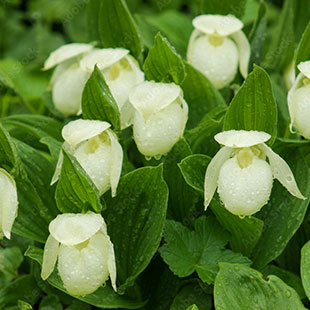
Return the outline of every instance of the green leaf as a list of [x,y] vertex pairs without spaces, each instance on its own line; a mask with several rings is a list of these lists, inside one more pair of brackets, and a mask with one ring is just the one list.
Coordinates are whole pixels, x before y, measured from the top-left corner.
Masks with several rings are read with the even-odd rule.
[[41,138],[40,141],[43,144],[47,145],[48,148],[53,159],[55,163],[57,163],[61,149],[62,145],[62,143],[55,139],[49,136],[43,138]]
[[187,124],[187,128],[192,128],[198,125],[198,124],[208,112],[217,107],[225,107],[226,104],[222,96],[219,92],[204,75],[188,63],[185,63],[186,75],[185,79],[181,85],[184,92],[184,97],[189,106],[189,118]]
[[274,259],[278,257],[285,248],[292,237],[300,226],[303,220],[308,207],[310,195],[309,178],[309,171],[304,158],[295,148],[285,148],[280,155],[286,154],[283,157],[289,165],[295,177],[297,183],[301,191],[307,199],[303,200],[297,198],[293,196],[277,181],[274,182],[272,193],[269,203],[265,206],[263,208],[258,215],[264,222],[264,228],[261,237],[252,254],[253,264],[257,268],[262,268]]
[[119,292],[132,285],[139,274],[147,267],[158,248],[162,235],[166,214],[168,198],[168,190],[162,176],[163,170],[162,165],[155,167],[145,167],[129,173],[121,178],[119,183],[117,197],[111,198],[109,194],[105,195],[107,209],[104,213],[104,217],[107,222],[108,233],[114,245],[115,251],[117,271],[117,279],[119,287]]
[[309,21],[308,25],[305,30],[299,43],[297,50],[295,64],[295,68],[296,72],[298,72],[297,65],[301,62],[306,61],[310,59],[310,23]]
[[233,309],[244,310],[254,309],[261,310],[271,309],[292,310],[290,309],[302,310],[306,309],[301,302],[297,293],[280,279],[273,275],[269,275],[267,282],[262,278],[262,274],[255,270],[243,265],[226,263],[220,263],[220,270],[216,278],[214,290],[215,304],[215,309],[229,310]]
[[[85,296],[86,297],[80,297],[72,296],[86,303],[90,304],[94,306],[108,309],[119,308],[132,309],[136,309],[142,307],[144,303],[139,301],[135,301],[127,298],[123,296],[117,295],[109,285],[106,285],[101,287],[93,293]],[[31,246],[26,250],[25,256],[27,256],[39,263],[41,266],[43,259],[43,250],[33,246]],[[47,282],[56,288],[70,295],[65,289],[61,280],[57,272],[54,270],[47,280]]]
[[293,0],[285,0],[285,2],[280,15],[277,20],[276,25],[276,29],[273,30],[268,50],[262,62],[263,67],[271,70],[275,70],[281,72],[291,61],[293,59],[295,46],[294,29],[294,5]]
[[263,269],[261,271],[264,277],[267,278],[268,275],[272,274],[278,277],[297,292],[301,300],[302,299],[306,298],[306,297],[302,284],[300,277],[294,273],[283,269],[278,267],[279,266],[271,265],[272,264],[268,265]]
[[169,310],[191,309],[192,310],[199,309],[199,308],[203,310],[210,310],[212,307],[212,300],[211,295],[206,294],[201,288],[199,283],[194,283],[196,284],[190,284],[183,287],[182,288],[175,298]]
[[88,175],[75,158],[63,146],[62,150],[63,156],[63,162],[60,177],[56,189],[56,202],[59,210],[64,213],[76,213],[85,212],[92,208],[96,212],[100,212],[102,208],[98,189]]
[[270,79],[267,73],[261,68],[255,65],[253,70],[246,79],[244,83],[233,99],[227,111],[224,123],[224,130],[229,130],[233,129],[238,130],[252,130],[263,131],[268,133],[275,138],[276,134],[277,116],[277,107],[273,96]]
[[[263,221],[254,217],[248,217],[241,219],[237,216],[231,213],[223,207],[217,198],[214,198],[211,203],[211,208],[217,219],[223,227],[231,233],[230,245],[234,251],[239,252],[246,256],[250,255],[254,247],[257,243],[261,235],[263,228]],[[184,178],[188,184],[198,191],[203,195],[204,193],[204,178],[207,167],[211,159],[208,156],[195,154],[187,157],[180,162],[179,166]]]
[[126,48],[130,50],[132,55],[138,59],[140,58],[142,52],[142,48],[140,40],[140,36],[137,29],[135,22],[124,0],[96,0],[101,3],[99,10],[97,12],[99,15],[98,23],[100,39],[104,47],[121,47]]
[[18,310],[33,310],[32,306],[28,303],[25,302],[21,300],[18,300]]
[[33,306],[39,298],[42,290],[38,287],[34,277],[30,275],[26,275],[21,277],[14,281],[8,284],[0,289],[0,309],[4,309],[6,305],[7,306],[12,305],[16,305],[17,299],[21,299],[27,302]]
[[[61,132],[63,124],[56,120],[46,116],[40,115],[36,115],[22,114],[20,115],[15,115],[9,116],[3,119],[2,118],[3,125],[7,125],[19,128],[35,137],[39,138],[48,137],[50,136],[59,141],[63,141],[62,137]],[[31,139],[31,137],[28,138]]]
[[106,83],[102,74],[96,65],[93,72],[87,82],[84,88],[82,98],[82,104],[83,118],[94,120],[106,121],[112,124],[115,130],[120,130],[120,115],[117,104],[111,93],[110,89]]
[[9,248],[0,248],[0,270],[6,277],[7,281],[9,281],[16,277],[17,277],[17,270],[22,262],[23,262],[23,255],[18,247],[11,247]]
[[303,287],[308,298],[310,301],[310,278],[309,274],[310,266],[310,241],[309,241],[302,247],[301,252],[301,275]]
[[168,41],[168,40],[158,33],[155,38],[155,45],[150,49],[147,57],[144,63],[143,68],[148,79],[153,80],[157,82],[173,82],[177,84],[181,84],[185,77],[185,67],[183,62],[181,58],[177,53],[172,45]]
[[209,284],[213,283],[218,271],[218,262],[236,262],[250,265],[250,260],[237,253],[224,249],[229,239],[229,235],[218,223],[214,218],[202,216],[195,223],[195,231],[191,231],[180,223],[171,220],[167,220],[164,236],[166,243],[159,250],[162,257],[169,266],[173,273],[180,277],[185,277],[191,275],[195,270],[203,281]]
[[53,309],[54,310],[63,310],[63,308],[61,304],[58,296],[54,295],[48,295],[50,296],[45,296],[41,301],[39,306],[39,310],[49,310]]
[[190,148],[186,141],[182,138],[176,143],[172,149],[164,159],[164,179],[166,180],[169,190],[168,213],[173,219],[181,221],[186,219],[188,220],[191,214],[198,199],[197,194],[192,188],[188,186],[183,177],[177,164],[184,158],[192,153]]
[[247,1],[248,0],[220,0],[222,1],[214,0],[201,0],[200,3],[200,9],[201,13],[206,14],[215,14],[226,15],[230,14],[234,15],[238,18],[241,18],[244,14]]

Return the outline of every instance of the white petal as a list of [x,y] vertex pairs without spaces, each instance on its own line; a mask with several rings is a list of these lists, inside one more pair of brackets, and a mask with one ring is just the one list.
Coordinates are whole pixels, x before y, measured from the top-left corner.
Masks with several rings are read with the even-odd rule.
[[187,112],[182,107],[181,101],[178,98],[164,109],[158,112],[153,114],[146,119],[138,112],[135,113],[133,124],[133,136],[139,150],[143,155],[153,157],[159,157],[169,152],[175,143],[182,137],[186,119],[184,114]]
[[106,235],[100,232],[98,232],[86,242],[73,246],[67,246],[61,245],[58,260],[58,268],[59,274],[64,284],[64,286],[70,294],[77,296],[82,296],[90,294],[96,290],[108,279],[109,273],[108,263],[109,255],[109,241]]
[[127,55],[125,58],[129,63],[133,72],[134,72],[135,76],[135,82],[137,85],[141,83],[145,80],[145,76],[143,71],[141,70],[139,65],[136,59],[130,55]]
[[100,70],[103,70],[107,68],[116,63],[124,57],[129,53],[129,50],[121,48],[109,48],[105,49],[97,49],[88,54],[82,58],[80,62],[80,66],[85,70],[89,72],[92,72],[96,63]]
[[228,147],[222,147],[216,154],[212,159],[209,164],[206,171],[204,183],[204,203],[205,209],[207,208],[212,199],[218,184],[218,179],[221,167],[230,157],[233,154],[234,150]]
[[170,104],[178,97],[182,94],[181,88],[177,85],[173,83],[168,84],[164,83],[158,83],[151,81],[144,81],[132,90],[129,95],[129,99],[131,103],[140,114],[145,118],[147,118],[151,115],[165,108]]
[[62,135],[64,139],[71,147],[75,147],[80,143],[91,138],[96,136],[103,132],[111,126],[109,123],[103,121],[93,120],[87,120],[80,119],[73,121],[69,122],[66,126],[63,127],[62,131]]
[[294,196],[300,199],[305,199],[305,198],[301,193],[297,185],[293,174],[290,168],[284,159],[283,159],[277,154],[269,147],[263,143],[259,146],[261,149],[266,155],[268,157],[272,172],[274,177],[279,180],[280,183]]
[[249,131],[241,130],[228,130],[230,131],[226,131],[219,133],[214,137],[217,142],[228,147],[235,148],[240,148],[253,146],[267,141],[272,137],[267,133],[259,131],[252,131],[254,130]]
[[81,214],[77,214],[68,213],[59,215],[49,224],[49,230],[51,234],[56,240],[62,244],[67,245],[75,245],[81,243],[85,241],[94,235],[100,229],[103,224],[103,219],[101,215],[93,213]]
[[44,249],[43,261],[42,265],[41,276],[43,280],[46,280],[50,275],[53,271],[56,263],[59,252],[59,242],[55,239],[54,239],[52,235],[49,235],[45,244]]
[[240,72],[244,78],[246,78],[248,74],[248,67],[250,58],[251,50],[249,42],[243,31],[240,30],[232,34],[231,33],[231,38],[236,42],[239,52],[239,64]]
[[132,105],[129,100],[127,100],[122,107],[119,112],[120,112],[121,120],[121,128],[122,130],[132,125],[135,113],[135,109]]
[[216,88],[220,89],[226,86],[233,81],[238,70],[239,56],[238,50],[235,42],[228,37],[223,37],[221,43],[214,45],[209,39],[208,35],[201,35],[194,40],[188,50],[189,63],[193,65],[198,70],[205,75]]
[[121,146],[116,136],[111,130],[107,130],[107,134],[109,135],[111,143],[111,154],[110,175],[110,180],[112,197],[116,197],[116,191],[119,181],[122,169],[123,157],[123,151]]
[[273,178],[271,169],[268,163],[264,160],[254,157],[252,163],[247,166],[248,167],[241,168],[238,163],[236,155],[224,163],[220,171],[218,181],[218,191],[220,198],[224,204],[226,209],[232,213],[239,216],[248,216],[256,213],[268,202],[272,188]]
[[55,171],[51,181],[50,185],[52,185],[57,182],[61,173],[62,166],[63,162],[63,154],[61,149],[59,155],[59,156]]
[[17,215],[18,202],[16,185],[14,180],[12,176],[5,170],[0,168],[0,186],[1,190],[0,207],[1,211],[0,212],[0,218],[1,222],[0,225],[0,229],[2,226],[2,232],[6,238],[10,239],[11,231],[14,221]]
[[52,91],[53,101],[56,108],[65,115],[75,115],[79,112],[81,105],[83,89],[91,73],[86,72],[80,68],[78,64],[75,63],[67,69],[59,73],[53,81]]
[[204,33],[209,34],[217,34],[221,36],[226,36],[238,31],[243,28],[243,23],[233,15],[200,15],[193,19],[193,23],[194,27]]
[[286,68],[284,72],[284,77],[286,88],[289,90],[293,85],[295,81],[295,63],[293,59],[291,62]]
[[60,63],[64,61],[90,51],[93,47],[93,46],[89,44],[75,43],[70,43],[72,44],[67,44],[60,47],[53,52],[52,52],[48,58],[45,62],[43,70],[47,70]]
[[310,60],[308,61],[307,61],[299,63],[297,67],[301,73],[305,76],[310,79]]
[[294,128],[298,131],[298,133],[307,139],[310,139],[310,121],[309,123],[310,117],[310,84],[301,87],[295,90],[292,97],[292,113],[294,122],[293,123]]
[[296,108],[294,108],[293,101],[293,95],[299,86],[300,87],[302,84],[302,80],[304,79],[304,75],[301,73],[299,73],[293,85],[289,91],[288,94],[287,100],[289,113],[290,115],[290,129],[293,133],[293,126],[295,118],[295,114]]
[[112,286],[115,292],[116,290],[117,292],[116,283],[116,264],[115,257],[114,248],[113,244],[110,239],[107,235],[109,247],[108,254],[109,252],[108,259],[108,268],[110,276]]
[[195,29],[194,30],[191,34],[188,45],[187,50],[187,59],[189,63],[192,63],[193,51],[193,45],[197,38],[202,34],[199,30]]

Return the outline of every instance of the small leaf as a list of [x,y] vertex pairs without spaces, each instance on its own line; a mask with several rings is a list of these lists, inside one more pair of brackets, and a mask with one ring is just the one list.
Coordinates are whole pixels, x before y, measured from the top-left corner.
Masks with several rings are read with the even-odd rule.
[[58,209],[64,213],[79,213],[83,211],[85,212],[92,208],[96,212],[101,212],[101,206],[99,192],[95,185],[88,175],[75,158],[64,148],[62,149],[63,155],[63,162],[60,177],[56,189],[56,200]]
[[140,58],[142,52],[142,48],[140,40],[140,36],[137,29],[135,22],[124,0],[93,0],[92,2],[96,1],[101,3],[98,11],[99,17],[98,21],[99,33],[102,44],[105,47],[121,47],[126,48],[130,50],[132,55],[138,59]]
[[117,196],[112,199],[108,193],[105,197],[107,209],[104,213],[104,217],[107,222],[108,233],[114,245],[116,260],[118,289],[121,293],[128,287],[133,285],[135,280],[140,273],[147,267],[158,248],[162,235],[167,208],[168,196],[168,190],[162,176],[163,170],[162,165],[155,167],[145,167],[129,173],[121,178],[119,183]]
[[181,58],[177,53],[174,48],[168,41],[168,40],[158,33],[155,38],[155,45],[150,49],[147,57],[144,63],[143,68],[145,72],[148,79],[153,80],[157,82],[167,82],[165,83],[173,82],[177,84],[181,84],[185,77],[185,69],[184,64]]
[[[84,302],[100,308],[111,309],[117,308],[134,309],[141,308],[144,304],[144,302],[132,300],[123,296],[117,295],[113,290],[111,286],[107,285],[101,287],[93,293],[85,296],[86,297],[80,297],[72,296]],[[43,256],[43,250],[39,248],[33,246],[29,246],[29,247],[24,255],[29,257],[37,262],[42,266]],[[61,280],[57,272],[54,270],[47,280],[48,283],[65,293],[70,295],[65,289]]]
[[261,68],[255,65],[253,70],[246,79],[244,83],[233,99],[227,111],[224,123],[224,130],[229,130],[233,129],[238,130],[252,130],[263,131],[269,134],[275,138],[277,127],[277,107],[273,96],[270,79],[267,73]]
[[306,294],[309,300],[310,300],[310,279],[309,275],[310,265],[310,241],[309,241],[302,247],[301,254],[301,273],[302,283]]
[[226,107],[226,104],[222,96],[219,92],[204,75],[188,63],[185,63],[186,75],[185,79],[181,85],[184,92],[184,97],[189,106],[189,118],[187,124],[187,128],[191,129],[199,124],[199,122],[203,119],[205,115],[213,109],[219,107]]
[[299,298],[299,297],[295,290],[293,289],[276,276],[272,275],[269,276],[267,282],[262,278],[262,274],[255,270],[243,265],[226,263],[220,263],[220,270],[216,278],[214,290],[215,304],[216,309],[228,310],[235,309],[241,310],[258,309],[276,309],[289,310],[293,309],[300,310],[306,310]]
[[12,247],[8,248],[0,248],[0,269],[2,273],[6,276],[7,281],[9,281],[16,277],[17,277],[17,270],[22,262],[24,258],[23,255],[18,247]]
[[310,58],[310,21],[303,34],[298,46],[296,55],[295,68],[296,72],[298,72],[297,65],[302,62],[304,61],[308,61]]
[[106,83],[102,74],[96,65],[94,70],[86,84],[83,91],[82,100],[82,104],[83,118],[94,120],[106,121],[112,124],[115,130],[120,130],[120,115],[117,104],[111,93],[110,89]]
[[209,284],[213,283],[218,271],[218,262],[234,262],[243,263],[249,265],[251,264],[250,260],[237,253],[224,249],[229,239],[229,235],[218,223],[214,218],[202,216],[195,221],[195,231],[191,231],[180,223],[171,220],[167,220],[164,235],[166,243],[159,250],[162,257],[174,274],[180,277],[185,277],[191,275],[195,270],[203,281]]

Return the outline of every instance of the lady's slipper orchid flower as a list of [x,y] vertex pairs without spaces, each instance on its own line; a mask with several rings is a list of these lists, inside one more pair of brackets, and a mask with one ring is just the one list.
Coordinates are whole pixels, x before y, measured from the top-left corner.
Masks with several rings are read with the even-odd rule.
[[53,100],[56,108],[65,115],[81,114],[81,104],[83,89],[96,64],[101,71],[118,105],[121,114],[122,128],[128,126],[126,115],[128,107],[123,107],[128,100],[128,92],[135,86],[144,81],[144,73],[141,71],[137,62],[129,53],[127,49],[120,48],[94,49],[90,44],[79,44],[73,43],[61,47],[52,53],[45,63],[44,69],[48,69],[56,65],[57,67],[52,79],[52,84]]
[[134,139],[140,152],[148,158],[154,157],[158,159],[163,155],[169,152],[175,143],[182,137],[188,117],[188,106],[183,97],[181,88],[175,84],[156,83],[152,81],[145,81],[136,87],[129,95],[129,101],[135,109],[133,120],[133,133]]
[[81,107],[82,93],[86,82],[90,76],[90,73],[83,70],[80,65],[80,59],[86,54],[92,50],[93,46],[89,44],[71,43],[73,44],[67,44],[62,46],[50,54],[44,65],[43,70],[48,70],[55,66],[57,66],[52,77],[51,84],[53,101],[56,108],[58,110],[65,115],[75,115],[81,112]]
[[290,115],[291,123],[291,130],[293,126],[301,135],[307,139],[310,139],[310,125],[309,121],[310,117],[310,61],[299,63],[298,68],[300,72],[288,94],[288,106]]
[[11,231],[14,221],[17,215],[18,202],[16,185],[14,180],[12,176],[8,172],[3,169],[0,169],[0,186],[1,190],[0,209],[0,240],[4,236],[10,240]]
[[[65,145],[69,148],[72,154],[78,161],[97,187],[101,195],[111,187],[112,196],[116,196],[116,190],[120,176],[122,167],[123,153],[122,148],[118,141],[117,137],[110,128],[110,124],[106,122],[94,120],[85,120],[79,119],[69,123],[62,129],[62,135],[65,141]],[[52,184],[57,181],[60,175],[63,161],[63,156],[61,152],[60,154],[55,173],[52,180]]]
[[129,50],[121,48],[112,49],[111,47],[106,49],[95,49],[85,56],[81,61],[81,67],[87,72],[92,72],[96,64],[100,69],[109,88],[119,108],[121,119],[121,127],[124,128],[128,127],[130,123],[129,119],[133,112],[133,109],[128,102],[128,94],[134,87],[144,81],[144,73],[140,70],[139,65],[135,59],[129,54]]
[[50,234],[45,245],[41,275],[43,280],[47,279],[53,271],[58,258],[58,264],[57,266],[59,274],[67,291],[71,294],[77,296],[83,296],[91,293],[98,289],[110,277],[113,288],[116,292],[116,269],[114,251],[113,245],[107,233],[106,225],[101,215],[93,213],[81,214],[74,214],[68,213],[59,215],[50,223],[49,228]]
[[[286,162],[269,147],[264,142],[270,139],[270,135],[264,132],[239,130],[232,130],[222,132],[216,135],[215,140],[224,146],[214,157],[211,161],[206,171],[205,180],[205,209],[209,204],[217,187],[218,193],[226,209],[232,213],[241,217],[252,215],[257,212],[268,202],[271,192],[273,182],[273,178],[278,179],[281,184],[294,196],[300,199],[305,199],[298,188],[292,172]],[[269,163],[265,160],[267,155]]]
[[250,55],[250,46],[248,40],[242,31],[243,23],[233,15],[201,15],[193,19],[193,24],[195,28],[190,38],[187,55],[188,61],[191,64],[205,75],[218,90],[228,85],[234,79],[238,69],[238,63],[242,77],[246,78],[248,73],[248,66]]

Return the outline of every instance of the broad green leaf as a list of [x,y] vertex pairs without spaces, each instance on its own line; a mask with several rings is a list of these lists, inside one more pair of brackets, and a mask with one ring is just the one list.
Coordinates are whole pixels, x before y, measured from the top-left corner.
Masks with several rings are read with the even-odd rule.
[[7,281],[9,281],[16,277],[17,277],[17,270],[22,262],[23,262],[23,255],[18,247],[11,247],[9,248],[0,248],[0,270],[6,277]]
[[53,309],[54,310],[63,310],[63,308],[61,304],[58,296],[54,295],[48,295],[50,296],[45,296],[41,301],[39,306],[39,310],[49,310]]
[[307,27],[304,32],[298,46],[296,55],[295,66],[296,73],[298,72],[297,65],[301,62],[310,60],[310,22],[309,22]]
[[295,0],[293,1],[294,9],[294,27],[295,43],[298,44],[303,33],[307,26],[309,22],[310,10],[309,1],[307,0]]
[[302,247],[301,254],[301,275],[303,287],[308,298],[309,300],[310,298],[310,275],[309,270],[310,272],[310,241],[309,241]]
[[268,204],[258,213],[258,217],[264,221],[264,228],[261,237],[252,254],[253,264],[256,268],[262,268],[274,259],[278,257],[285,248],[290,240],[302,223],[308,207],[310,195],[309,178],[309,171],[306,163],[302,155],[294,148],[285,148],[280,155],[285,154],[283,157],[289,165],[294,175],[299,188],[306,198],[306,200],[302,200],[294,197],[277,181],[274,182],[270,200]]
[[[194,153],[195,152],[200,149],[202,145],[207,143],[207,139],[212,137],[213,140],[213,135],[217,132],[221,130],[223,123],[226,111],[226,107],[220,107],[214,109],[204,116],[203,119],[199,122],[197,126],[184,132],[184,136],[190,145]],[[208,143],[208,148],[210,148],[210,143]]]
[[168,198],[168,190],[162,176],[163,170],[162,165],[155,167],[145,167],[129,173],[121,178],[119,183],[117,197],[111,198],[108,192],[105,197],[107,208],[103,215],[107,222],[108,233],[114,245],[116,258],[117,274],[117,281],[120,293],[126,288],[133,285],[135,280],[140,273],[147,267],[158,248],[162,235],[167,208]]
[[187,128],[190,129],[198,125],[205,115],[213,109],[217,107],[225,107],[226,105],[224,100],[222,96],[219,92],[204,75],[188,63],[185,63],[186,75],[185,79],[181,85],[184,92],[184,97],[189,106],[189,118],[187,124]]
[[191,309],[192,310],[198,309],[205,310],[210,310],[212,307],[212,300],[211,295],[206,294],[201,288],[199,283],[194,283],[196,284],[190,284],[183,287],[182,288],[175,298],[169,310]]
[[255,270],[240,264],[220,263],[220,270],[216,278],[214,290],[215,306],[216,309],[229,310],[233,309],[244,310],[254,309],[261,310],[273,309],[290,310],[306,310],[299,298],[299,297],[295,290],[293,289],[276,276],[272,275],[269,276],[267,282],[262,278],[262,274]]
[[99,15],[98,13],[100,9],[101,1],[97,0],[90,0],[88,1],[87,10],[87,24],[88,36],[90,41],[100,41],[99,26],[98,28],[99,22]]
[[157,82],[167,82],[165,83],[173,82],[177,84],[181,84],[185,77],[185,67],[183,62],[181,58],[177,53],[172,45],[168,41],[168,40],[158,33],[155,38],[155,45],[150,49],[147,57],[144,63],[143,68],[148,79],[153,80]]
[[[144,303],[143,302],[131,300],[124,296],[117,295],[109,285],[106,285],[101,287],[93,293],[82,297],[72,296],[86,303],[90,304],[94,306],[103,308],[108,309],[119,308],[132,309],[136,309],[142,307]],[[25,256],[27,256],[39,263],[41,266],[43,259],[43,250],[33,246],[31,246],[26,250]],[[65,289],[57,271],[54,271],[47,280],[48,283],[65,293],[70,295]]]
[[59,210],[64,213],[78,213],[85,212],[92,209],[96,212],[100,212],[102,208],[98,189],[88,175],[75,158],[68,150],[63,147],[62,149],[63,157],[63,162],[60,177],[56,189],[56,202]]
[[238,18],[242,17],[245,11],[247,0],[220,0],[222,1],[214,0],[200,0],[200,7],[201,13],[206,14],[215,14],[226,15],[230,14],[234,15]]
[[42,290],[38,287],[34,277],[30,275],[26,275],[21,277],[10,283],[0,289],[0,309],[4,309],[7,306],[16,305],[17,300],[21,299],[32,305],[34,305],[39,298]]
[[82,100],[82,105],[83,117],[87,119],[96,120],[106,121],[112,124],[115,130],[120,130],[120,115],[117,104],[111,93],[110,89],[106,83],[102,74],[96,65],[94,70],[86,84],[83,91]]
[[[155,33],[153,34],[152,39],[159,30],[168,39],[181,55],[185,57],[189,39],[192,32],[194,28],[190,16],[179,11],[171,10],[163,10],[160,14],[152,15],[141,14],[139,19],[143,18],[147,26],[154,28]],[[141,34],[143,30],[140,25]]]
[[233,99],[227,111],[224,123],[224,130],[229,130],[233,129],[238,130],[254,130],[267,132],[274,137],[276,136],[277,114],[277,107],[273,96],[270,79],[267,73],[261,68],[255,65],[253,70],[246,79],[244,83]]
[[104,47],[121,47],[126,48],[130,50],[132,55],[138,59],[140,58],[142,52],[142,48],[140,40],[140,36],[137,29],[135,22],[124,0],[96,0],[101,2],[98,13],[99,15],[98,23],[100,39]]
[[55,163],[56,164],[58,160],[62,145],[62,143],[55,139],[49,136],[39,139],[42,144],[48,145],[47,146],[53,159]]
[[28,303],[25,302],[21,300],[18,300],[18,310],[33,310],[32,306]]
[[[222,226],[231,233],[230,244],[233,250],[237,252],[241,252],[244,256],[249,256],[260,237],[263,229],[263,221],[254,217],[247,217],[243,219],[231,213],[223,207],[217,198],[214,198],[211,203],[211,209]],[[184,178],[188,184],[198,191],[202,194],[204,193],[204,182],[205,172],[210,161],[210,157],[203,155],[195,155],[197,154],[186,157],[179,165]]]
[[192,154],[190,147],[183,138],[176,143],[172,149],[164,159],[164,179],[166,180],[169,190],[168,210],[168,214],[173,219],[181,221],[186,219],[188,220],[194,210],[194,206],[198,199],[197,194],[184,180],[184,179],[177,164],[184,158]]
[[258,15],[252,28],[249,36],[251,44],[251,55],[250,62],[249,60],[250,66],[248,67],[252,68],[252,65],[255,64],[260,65],[260,63],[262,55],[262,51],[264,46],[266,34],[267,22],[267,9],[266,5],[262,0],[259,5]]
[[180,223],[171,220],[167,220],[164,235],[166,243],[159,250],[162,257],[174,274],[180,277],[185,277],[191,275],[195,270],[203,281],[209,284],[213,283],[218,271],[218,262],[234,262],[243,263],[247,265],[251,264],[250,260],[244,257],[239,253],[235,253],[230,250],[225,249],[225,245],[228,243],[229,235],[218,223],[214,218],[202,216],[195,223],[195,231],[191,231]]
[[272,274],[278,277],[297,292],[301,300],[302,299],[306,298],[305,292],[303,288],[302,282],[300,277],[294,273],[283,269],[278,267],[279,266],[272,265],[270,264],[265,267],[261,270],[260,271],[266,279],[268,277],[267,276]]
[[269,45],[268,50],[263,59],[262,64],[263,67],[268,69],[273,70],[280,72],[290,63],[293,58],[294,54],[295,45],[294,38],[294,4],[294,0],[285,0],[281,13],[276,22],[276,28],[273,30]]
[[[15,115],[9,116],[3,119],[2,120],[4,126],[7,126],[19,128],[29,135],[29,134],[40,139],[41,138],[50,136],[58,141],[62,141],[61,131],[63,126],[63,124],[56,120],[46,116],[40,115],[36,115],[23,114],[19,115]],[[31,137],[28,138],[31,139]]]

